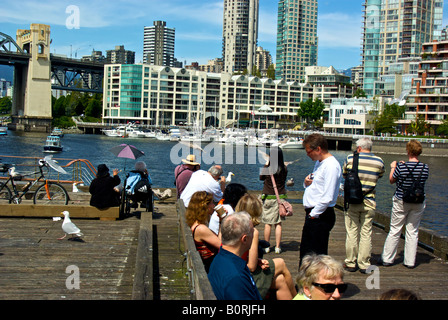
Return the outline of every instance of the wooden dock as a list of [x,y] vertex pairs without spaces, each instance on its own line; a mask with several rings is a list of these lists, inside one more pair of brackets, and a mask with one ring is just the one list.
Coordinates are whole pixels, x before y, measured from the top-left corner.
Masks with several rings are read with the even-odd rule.
[[[122,220],[110,221],[76,218],[72,219],[84,233],[83,242],[56,239],[62,236],[61,221],[55,221],[51,218],[0,217],[0,299],[17,300],[128,300],[135,299],[135,276],[141,272],[152,272],[153,280],[148,298],[155,300],[189,300],[193,299],[187,275],[187,265],[175,200],[168,199],[163,202],[156,202],[156,212],[149,218],[153,227],[148,232],[153,235],[150,251],[154,254],[154,269],[138,268],[139,244],[143,212],[136,210],[133,216]],[[394,288],[405,288],[415,291],[425,300],[448,300],[448,263],[423,248],[418,249],[416,269],[407,269],[402,265],[404,240],[401,240],[395,265],[390,267],[380,267],[371,275],[347,272],[344,279],[350,286],[343,299],[347,300],[375,300],[384,291]],[[304,212],[299,200],[294,200],[294,216],[287,218],[283,223],[282,254],[268,253],[265,258],[283,257],[295,280],[297,273],[300,241],[304,218]],[[345,230],[342,211],[337,211],[336,224],[331,233],[328,253],[338,260],[343,261],[345,257]],[[373,234],[373,263],[379,258],[387,234],[383,229],[375,227]],[[263,224],[257,227],[263,235]],[[78,274],[79,288],[76,288]]]

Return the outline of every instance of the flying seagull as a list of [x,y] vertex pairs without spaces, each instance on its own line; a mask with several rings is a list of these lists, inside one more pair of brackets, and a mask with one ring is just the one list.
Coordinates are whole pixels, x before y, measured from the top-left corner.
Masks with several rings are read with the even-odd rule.
[[78,239],[83,236],[80,229],[70,220],[69,213],[68,211],[64,211],[60,213],[64,216],[64,220],[62,224],[62,228],[65,233],[65,235],[57,240],[61,240],[64,239],[67,235],[68,233],[72,237],[68,240],[73,239]]

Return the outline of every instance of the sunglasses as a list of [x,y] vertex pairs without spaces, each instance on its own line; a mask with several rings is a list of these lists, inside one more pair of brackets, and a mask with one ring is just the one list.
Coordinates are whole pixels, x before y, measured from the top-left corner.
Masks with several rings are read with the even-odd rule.
[[330,294],[334,293],[335,290],[338,289],[339,293],[344,293],[347,289],[348,285],[344,283],[342,284],[334,285],[336,284],[324,284],[314,283],[314,282],[311,284],[322,289],[325,293]]

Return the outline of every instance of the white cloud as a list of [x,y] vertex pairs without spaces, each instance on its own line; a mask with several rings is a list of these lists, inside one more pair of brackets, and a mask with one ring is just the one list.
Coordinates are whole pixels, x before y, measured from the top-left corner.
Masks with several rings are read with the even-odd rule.
[[355,48],[360,48],[362,30],[361,29],[362,23],[360,15],[351,15],[343,13],[329,13],[318,16],[318,27],[319,47],[326,48],[340,47]]

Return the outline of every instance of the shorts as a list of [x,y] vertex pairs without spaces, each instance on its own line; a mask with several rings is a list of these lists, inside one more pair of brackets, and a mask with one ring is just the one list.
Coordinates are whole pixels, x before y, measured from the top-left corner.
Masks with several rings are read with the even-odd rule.
[[281,222],[281,218],[279,214],[279,208],[277,199],[264,199],[263,202],[263,207],[262,220],[261,218],[262,223],[272,225],[277,224]]
[[272,259],[268,259],[269,264],[269,268],[264,270],[261,269],[260,265],[257,265],[257,269],[252,273],[252,276],[262,299],[264,299],[268,293],[269,290],[272,285],[273,278],[275,274],[275,265]]

